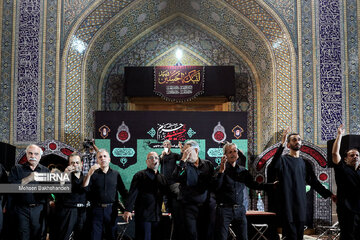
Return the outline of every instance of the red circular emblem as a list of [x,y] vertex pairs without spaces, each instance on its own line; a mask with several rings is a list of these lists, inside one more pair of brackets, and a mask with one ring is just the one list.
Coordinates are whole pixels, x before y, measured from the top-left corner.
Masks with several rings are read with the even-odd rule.
[[128,136],[128,132],[124,131],[120,131],[118,134],[118,139],[122,141],[123,141],[127,140]]
[[262,175],[258,175],[256,178],[256,182],[261,183],[265,180],[264,179]]
[[49,146],[50,150],[55,150],[57,147],[58,146],[54,143],[50,143]]
[[214,138],[217,140],[215,141],[222,141],[224,138],[224,133],[220,131],[218,131],[214,134]]
[[322,181],[326,181],[328,179],[328,175],[326,173],[322,173],[319,175],[319,179]]

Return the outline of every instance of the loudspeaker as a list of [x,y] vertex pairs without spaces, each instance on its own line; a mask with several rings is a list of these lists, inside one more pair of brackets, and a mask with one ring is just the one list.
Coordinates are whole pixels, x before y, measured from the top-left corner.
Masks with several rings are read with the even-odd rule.
[[2,163],[6,170],[6,171],[10,171],[11,168],[15,165],[15,161],[16,147],[12,145],[6,143],[0,142],[0,163]]
[[[340,149],[340,153],[342,160],[346,155],[346,151],[351,149],[354,148],[358,149],[360,152],[360,135],[346,135],[342,137],[342,139]],[[332,161],[332,148],[335,141],[335,139],[327,141],[327,159],[328,167],[333,167],[334,165]]]

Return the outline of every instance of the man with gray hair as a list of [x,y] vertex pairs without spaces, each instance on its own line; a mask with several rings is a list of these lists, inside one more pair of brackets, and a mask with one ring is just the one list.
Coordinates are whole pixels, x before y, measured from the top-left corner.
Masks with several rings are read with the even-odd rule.
[[209,190],[211,185],[211,181],[214,173],[214,166],[209,160],[201,160],[199,157],[200,146],[195,140],[189,140],[184,145],[183,150],[182,148],[183,154],[180,163],[174,171],[173,176],[175,181],[180,183],[179,189],[180,189],[179,199],[181,203],[181,207],[183,210],[186,235],[185,239],[191,240],[204,239],[207,237],[207,225],[205,220],[209,218],[205,203],[209,198]]
[[[45,209],[47,202],[47,194],[31,193],[18,193],[12,195],[16,224],[17,224],[16,239],[43,239],[45,232]],[[41,148],[35,144],[31,144],[26,149],[27,162],[22,165],[16,164],[11,170],[9,176],[9,182],[19,184],[34,184],[38,183],[35,179],[35,172],[40,173],[45,173],[49,172],[49,169],[39,163],[43,152]]]
[[245,186],[254,189],[259,189],[263,190],[272,188],[274,184],[261,184],[254,181],[250,173],[246,168],[241,166],[237,161],[239,156],[237,147],[235,143],[226,143],[223,148],[224,155],[222,156],[220,165],[217,169],[215,176],[215,189],[217,205],[216,214],[216,228],[215,233],[216,235],[215,240],[224,240],[228,239],[229,227],[231,223],[238,240],[247,240],[247,227],[246,210],[244,204],[244,192]]

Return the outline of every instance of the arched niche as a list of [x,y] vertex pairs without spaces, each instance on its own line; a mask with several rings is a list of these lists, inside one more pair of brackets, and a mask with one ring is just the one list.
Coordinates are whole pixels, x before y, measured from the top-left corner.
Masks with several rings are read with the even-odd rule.
[[[166,22],[179,16],[198,25],[220,39],[231,49],[242,57],[251,69],[253,85],[256,85],[254,108],[253,130],[255,139],[254,152],[260,152],[273,138],[274,133],[288,125],[297,127],[296,83],[295,68],[296,70],[294,47],[289,33],[284,23],[271,8],[263,2],[255,1],[240,2],[212,0],[203,2],[186,0],[181,3],[173,0],[160,2],[152,1],[135,1],[130,4],[120,1],[112,2],[103,0],[96,3],[89,7],[74,25],[66,41],[63,55],[62,84],[61,123],[61,139],[65,142],[77,146],[90,131],[92,122],[92,112],[100,109],[96,96],[100,93],[102,84],[98,84],[107,74],[109,67],[119,55],[135,44],[140,38]],[[106,44],[105,40],[115,39],[110,45]],[[259,44],[253,42],[259,40]],[[95,63],[94,59],[100,60]]]

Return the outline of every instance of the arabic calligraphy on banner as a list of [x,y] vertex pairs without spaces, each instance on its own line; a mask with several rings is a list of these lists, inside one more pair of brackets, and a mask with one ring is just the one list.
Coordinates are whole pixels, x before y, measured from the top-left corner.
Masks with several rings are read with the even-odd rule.
[[175,101],[179,102],[188,101],[203,93],[204,89],[204,66],[156,66],[154,72],[155,72],[154,85],[154,92],[162,97],[167,100],[171,101]]

